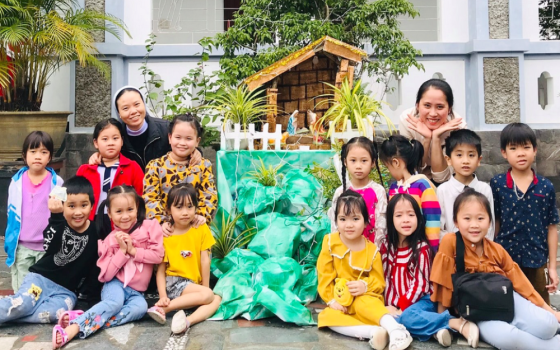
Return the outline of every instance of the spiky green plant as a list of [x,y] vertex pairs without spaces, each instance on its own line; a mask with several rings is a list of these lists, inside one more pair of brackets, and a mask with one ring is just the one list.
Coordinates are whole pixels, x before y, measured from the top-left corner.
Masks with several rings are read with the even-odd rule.
[[[371,136],[366,134],[366,123],[370,123],[375,135],[375,128],[384,122],[387,126],[391,134],[395,129],[394,125],[388,117],[383,112],[381,106],[381,102],[372,97],[370,93],[362,86],[361,80],[356,81],[353,87],[349,84],[348,80],[344,79],[340,88],[328,83],[324,83],[332,90],[332,93],[319,96],[328,98],[318,103],[316,107],[326,104],[331,106],[319,120],[319,123],[324,124],[333,120],[334,129],[342,130],[346,125],[349,119],[353,128],[357,128],[364,136]],[[330,127],[326,137],[330,137],[335,130]],[[369,116],[371,120],[367,119]]]
[[332,200],[334,193],[337,188],[341,186],[341,181],[337,174],[336,170],[332,161],[330,161],[328,167],[323,167],[316,162],[312,162],[312,166],[309,166],[304,170],[316,178],[323,187],[323,194],[325,198]]
[[278,172],[283,165],[282,163],[276,167],[271,166],[273,165],[266,166],[261,158],[259,156],[260,164],[256,166],[256,170],[248,172],[247,176],[255,179],[259,183],[264,186],[276,186],[280,183],[278,182],[283,178],[283,174],[278,174]]
[[213,258],[221,259],[227,256],[232,250],[245,246],[250,243],[255,234],[257,233],[256,228],[248,228],[236,234],[237,230],[236,231],[237,222],[243,217],[242,213],[227,215],[225,211],[221,211],[221,220],[214,220],[211,225],[211,230],[216,241],[212,248],[212,252]]
[[224,126],[227,121],[231,121],[233,124],[238,123],[246,130],[249,124],[259,121],[266,116],[269,106],[266,102],[267,98],[263,94],[263,90],[256,90],[250,91],[246,85],[242,85],[236,88],[228,86],[218,90],[211,100],[208,105],[200,107],[212,109],[222,115]]
[[[110,74],[109,67],[96,56],[99,52],[95,45],[95,40],[92,33],[98,31],[105,31],[120,39],[120,29],[130,36],[123,22],[115,16],[92,10],[79,8],[78,0],[0,0],[0,63],[0,89],[4,100],[0,109],[10,111],[40,111],[44,90],[51,75],[58,70],[60,66],[75,60],[82,66],[93,66],[107,78]],[[10,56],[10,64],[6,63]]]

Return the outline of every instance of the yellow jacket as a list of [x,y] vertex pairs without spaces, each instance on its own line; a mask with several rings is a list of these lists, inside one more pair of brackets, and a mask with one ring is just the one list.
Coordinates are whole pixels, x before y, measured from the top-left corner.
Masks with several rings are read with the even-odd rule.
[[202,158],[200,164],[192,167],[182,164],[175,163],[168,153],[162,157],[151,161],[147,164],[144,180],[144,193],[143,197],[146,203],[146,216],[150,219],[156,219],[160,224],[167,221],[167,214],[166,205],[169,192],[173,186],[179,183],[191,183],[198,191],[198,203],[197,214],[205,217],[208,225],[211,222],[213,215],[217,208],[217,194],[212,171],[212,165],[209,160]]
[[375,325],[383,314],[387,313],[384,303],[383,295],[385,287],[385,282],[382,264],[381,255],[376,245],[370,241],[364,238],[367,247],[360,251],[352,251],[341,241],[339,232],[334,232],[324,237],[322,249],[317,261],[318,279],[318,293],[326,303],[330,303],[334,298],[334,287],[336,278],[344,278],[349,281],[364,280],[367,284],[367,290],[365,294],[355,298],[353,303],[348,309],[348,314],[328,308],[321,312],[319,316],[319,327],[330,326],[349,326],[366,324]]

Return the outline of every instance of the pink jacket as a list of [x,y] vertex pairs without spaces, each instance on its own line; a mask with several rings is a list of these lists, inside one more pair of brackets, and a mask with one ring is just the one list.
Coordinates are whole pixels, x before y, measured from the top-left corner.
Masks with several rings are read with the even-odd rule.
[[101,271],[99,277],[99,281],[104,283],[116,278],[123,282],[124,286],[129,286],[135,290],[141,292],[146,290],[153,273],[153,265],[161,263],[164,255],[163,238],[161,227],[157,221],[146,219],[140,227],[130,234],[133,244],[136,249],[136,255],[133,257],[127,254],[123,254],[115,237],[116,233],[120,230],[114,230],[103,240],[99,240],[98,245],[98,251],[99,257],[97,264]]

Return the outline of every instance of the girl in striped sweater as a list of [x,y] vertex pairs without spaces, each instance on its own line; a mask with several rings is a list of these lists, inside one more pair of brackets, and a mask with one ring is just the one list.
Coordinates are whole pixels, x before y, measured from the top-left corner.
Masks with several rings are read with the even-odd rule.
[[430,246],[435,253],[439,245],[439,234],[441,211],[439,203],[436,194],[436,189],[432,182],[424,175],[417,172],[423,158],[424,150],[422,144],[416,140],[410,140],[403,136],[399,135],[393,135],[383,142],[380,148],[380,159],[388,169],[393,177],[397,181],[391,184],[389,191],[389,199],[400,193],[406,193],[412,196],[417,202],[421,209],[425,223],[425,232]]
[[437,305],[431,301],[430,297],[433,290],[430,280],[431,267],[434,254],[430,248],[425,232],[425,221],[417,202],[410,194],[397,194],[389,201],[387,212],[388,231],[386,239],[382,242],[380,250],[386,284],[385,293],[385,302],[387,310],[400,323],[405,326],[412,336],[422,341],[428,341],[433,335],[440,344],[447,347],[451,345],[452,337],[449,330],[451,317],[448,311],[438,314]]

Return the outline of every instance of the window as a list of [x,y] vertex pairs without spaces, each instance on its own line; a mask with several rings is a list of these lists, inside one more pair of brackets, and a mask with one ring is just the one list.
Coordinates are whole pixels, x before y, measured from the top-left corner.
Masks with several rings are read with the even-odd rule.
[[545,110],[547,106],[552,105],[554,100],[553,83],[553,79],[548,72],[543,72],[538,79],[538,102],[542,109]]
[[560,0],[539,0],[539,16],[540,34],[541,40],[556,40],[560,39]]
[[241,0],[224,0],[224,32],[228,29],[233,25],[234,13],[239,9],[241,2]]
[[408,0],[413,4],[415,9],[419,12],[419,16],[415,18],[407,17],[403,17],[399,18],[400,24],[401,22],[400,28],[403,32],[406,38],[411,41],[439,41],[439,33],[438,28],[440,19],[439,17],[438,0]]
[[401,79],[397,79],[394,75],[391,75],[387,85],[388,90],[387,93],[387,102],[391,110],[395,111],[400,106],[402,102],[401,83]]
[[213,36],[218,33],[223,32],[224,28],[224,16],[226,12],[224,7],[227,2],[229,7],[230,2],[222,0],[152,0],[152,30],[157,36],[157,44],[195,44],[201,39],[208,36]]

